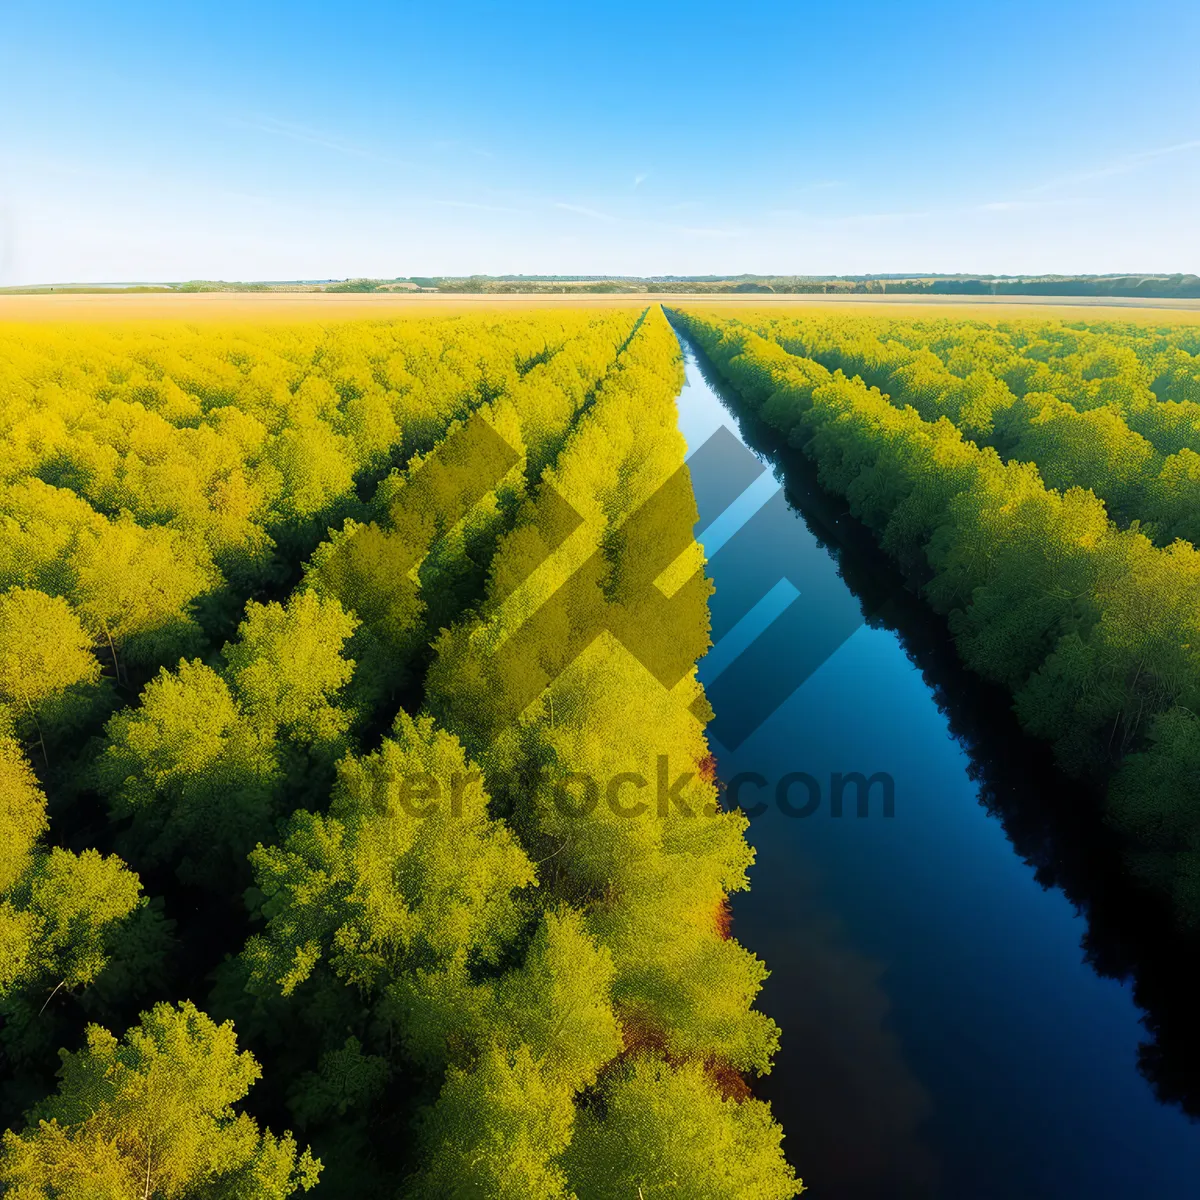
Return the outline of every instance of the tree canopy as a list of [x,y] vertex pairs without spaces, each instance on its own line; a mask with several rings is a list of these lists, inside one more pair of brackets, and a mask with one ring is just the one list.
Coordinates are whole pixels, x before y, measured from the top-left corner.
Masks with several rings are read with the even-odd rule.
[[[656,1154],[687,1172],[691,1148],[672,1149],[683,1089],[696,1093],[695,1130],[731,1157],[705,1195],[788,1197],[799,1190],[768,1108],[729,1082],[769,1070],[779,1031],[754,1005],[767,968],[728,934],[726,900],[748,882],[744,816],[723,809],[708,763],[707,707],[694,664],[708,647],[707,583],[674,403],[683,376],[679,345],[661,310],[610,309],[309,326],[117,327],[29,333],[0,358],[0,383],[12,397],[0,419],[0,869],[0,1045],[14,1070],[0,1096],[10,1128],[0,1152],[0,1190],[19,1198],[67,1195],[107,1200],[271,1200],[314,1189],[332,1196],[580,1197],[622,1188]],[[654,782],[668,761],[681,779],[672,804],[626,820],[605,805],[573,815],[559,801],[566,779],[639,774]],[[622,1100],[658,1070],[636,1147]],[[605,1147],[628,1145],[630,1175],[600,1169]]]

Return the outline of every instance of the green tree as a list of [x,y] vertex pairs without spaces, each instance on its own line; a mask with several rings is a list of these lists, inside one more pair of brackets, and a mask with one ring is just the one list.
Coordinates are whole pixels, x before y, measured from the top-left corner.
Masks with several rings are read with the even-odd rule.
[[25,588],[14,588],[0,596],[0,705],[8,706],[15,728],[35,731],[40,740],[45,732],[70,717],[71,701],[79,699],[80,690],[99,681],[100,667],[91,649],[91,640],[66,600]]
[[563,1160],[572,1192],[580,1200],[624,1200],[639,1196],[652,1200],[686,1196],[693,1200],[789,1200],[803,1189],[780,1149],[784,1131],[772,1120],[768,1106],[760,1101],[725,1099],[699,1063],[674,1067],[653,1058],[639,1058],[619,1067],[601,1088],[602,1110],[584,1109]]
[[[66,1010],[61,1002],[69,996],[95,1012],[114,1000],[137,995],[157,979],[171,931],[160,910],[143,899],[139,879],[117,858],[89,850],[77,855],[60,847],[47,848],[42,840],[47,828],[45,800],[16,740],[0,733],[0,1038],[10,1069],[3,1088],[8,1103],[32,1082],[59,1038],[67,1035]],[[56,997],[60,1002],[49,1012],[45,1011]]]
[[127,517],[106,527],[101,534],[82,540],[71,558],[76,580],[71,597],[88,626],[109,645],[119,672],[125,661],[144,666],[172,659],[198,645],[203,638],[192,611],[196,599],[218,587],[220,580],[206,547],[186,538],[179,531],[160,526],[143,528]]
[[35,846],[48,827],[45,799],[39,788],[36,777],[17,740],[8,733],[0,722],[0,893],[7,892],[24,873]]
[[285,522],[284,530],[293,540],[320,518],[327,515],[334,505],[349,498],[353,490],[353,465],[345,439],[336,434],[324,420],[308,415],[304,420],[283,430],[267,446],[267,459],[279,473],[282,483],[278,505]]
[[471,1200],[483,1196],[501,1200],[571,1200],[565,1176],[557,1160],[569,1142],[574,1116],[573,1100],[541,1072],[529,1048],[521,1045],[511,1052],[494,1046],[487,1048],[472,1071],[451,1068],[437,1104],[429,1111],[421,1129],[421,1140],[429,1159],[424,1169],[407,1183],[406,1194],[430,1200]]
[[406,967],[476,959],[495,963],[519,927],[522,912],[514,893],[533,882],[533,868],[508,828],[490,818],[479,772],[468,764],[459,742],[426,718],[415,720],[401,711],[392,734],[373,755],[343,759],[328,816],[300,811],[289,820],[281,846],[257,848],[252,859],[267,927],[264,935],[252,939],[245,952],[257,982],[290,993],[325,959],[338,977],[371,995]]
[[217,887],[244,870],[245,856],[260,837],[268,836],[282,776],[272,728],[264,729],[246,714],[221,676],[198,660],[181,662],[176,674],[164,670],[144,688],[141,706],[120,711],[106,725],[107,746],[96,762],[96,777],[114,818],[133,817],[131,836],[139,854],[149,863],[178,862],[182,876]]
[[251,1053],[238,1051],[233,1026],[218,1025],[188,1002],[180,1005],[156,1004],[120,1041],[99,1025],[88,1027],[86,1048],[74,1053],[62,1052],[59,1091],[29,1113],[29,1125],[21,1132],[7,1131],[0,1160],[0,1180],[13,1200],[39,1200],[67,1196],[81,1200],[279,1200],[315,1186],[321,1166],[307,1150],[299,1151],[290,1133],[278,1139],[236,1108],[261,1073]]
[[139,879],[117,858],[89,850],[77,855],[57,847],[32,854],[22,877],[11,889],[5,905],[8,933],[5,938],[3,976],[9,980],[53,979],[53,990],[63,987],[72,990],[92,982],[108,962],[110,928],[143,904]]
[[564,906],[543,915],[522,963],[497,978],[474,982],[468,963],[460,959],[405,973],[392,984],[382,1011],[396,1021],[409,1056],[435,1070],[449,1062],[459,1066],[469,1065],[484,1046],[499,1046],[513,1051],[524,1045],[555,1086],[569,1094],[592,1083],[603,1066],[621,1050],[621,1030],[612,1005],[613,963],[611,954],[589,935],[579,914]]
[[337,747],[348,729],[348,713],[335,702],[338,694],[351,679],[355,664],[343,657],[342,650],[359,623],[335,599],[323,599],[310,591],[293,595],[285,605],[249,603],[236,640],[225,647],[226,678],[239,698],[243,710],[260,727],[306,743]]

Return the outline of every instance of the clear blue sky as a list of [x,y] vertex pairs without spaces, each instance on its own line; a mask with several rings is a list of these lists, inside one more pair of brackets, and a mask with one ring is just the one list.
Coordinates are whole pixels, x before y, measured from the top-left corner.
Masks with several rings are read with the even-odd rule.
[[553,4],[264,3],[4,0],[0,15],[0,281],[305,278],[457,273],[859,273],[869,271],[1200,271],[1200,6],[1196,0],[937,2]]

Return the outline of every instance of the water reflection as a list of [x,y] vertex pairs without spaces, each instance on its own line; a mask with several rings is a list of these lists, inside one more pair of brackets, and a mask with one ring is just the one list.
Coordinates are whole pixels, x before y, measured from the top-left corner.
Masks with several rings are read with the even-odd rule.
[[[818,1196],[859,1199],[923,1197],[934,1194],[939,1173],[936,1155],[923,1135],[923,1126],[932,1113],[932,1098],[906,1062],[904,1047],[889,1025],[890,1004],[884,983],[885,963],[859,952],[844,924],[823,901],[820,874],[815,864],[800,857],[788,863],[788,904],[751,918],[740,912],[736,931],[772,968],[765,1005],[783,1027],[784,1050],[776,1071],[755,1085],[756,1093],[771,1101],[786,1130],[786,1149]],[[756,887],[764,872],[755,871]]]

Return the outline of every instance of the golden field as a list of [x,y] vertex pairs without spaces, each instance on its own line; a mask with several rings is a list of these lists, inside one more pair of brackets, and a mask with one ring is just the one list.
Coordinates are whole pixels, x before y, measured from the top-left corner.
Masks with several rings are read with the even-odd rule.
[[212,292],[208,293],[126,293],[0,294],[0,322],[176,319],[190,321],[209,319],[283,321],[374,319],[418,316],[424,318],[485,311],[573,308],[619,309],[660,303],[715,312],[828,308],[865,314],[885,306],[890,317],[918,317],[935,310],[938,316],[983,319],[1045,318],[1065,320],[1121,319],[1149,323],[1200,323],[1200,300],[1105,298],[1086,301],[1071,297],[852,296],[751,293],[718,297],[659,293],[528,295],[279,292],[265,293]]

